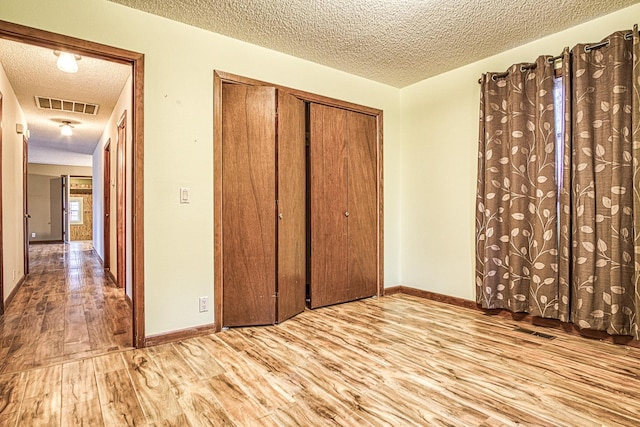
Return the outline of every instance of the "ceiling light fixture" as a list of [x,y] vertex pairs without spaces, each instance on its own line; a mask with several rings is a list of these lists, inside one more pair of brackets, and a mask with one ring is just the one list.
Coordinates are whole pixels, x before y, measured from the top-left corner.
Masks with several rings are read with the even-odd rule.
[[58,69],[64,72],[71,73],[76,73],[78,70],[78,66],[77,61],[81,59],[81,56],[66,52],[56,50],[54,53],[58,57],[57,64]]
[[72,136],[73,132],[73,126],[71,126],[71,122],[67,121],[63,121],[62,123],[64,124],[60,125],[61,129],[61,135],[66,136]]

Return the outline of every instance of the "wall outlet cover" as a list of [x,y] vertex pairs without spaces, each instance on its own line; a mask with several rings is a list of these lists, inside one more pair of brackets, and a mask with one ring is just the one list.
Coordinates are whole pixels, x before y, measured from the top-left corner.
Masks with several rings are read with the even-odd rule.
[[206,296],[199,298],[199,312],[206,312],[209,310],[208,297]]

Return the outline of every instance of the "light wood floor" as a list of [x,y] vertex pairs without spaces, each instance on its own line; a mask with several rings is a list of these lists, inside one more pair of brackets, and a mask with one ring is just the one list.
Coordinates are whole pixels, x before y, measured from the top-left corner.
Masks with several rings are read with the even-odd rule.
[[30,273],[0,320],[0,374],[14,372],[131,347],[131,311],[125,299],[123,289],[117,288],[107,277],[92,249],[91,242],[72,242],[68,244],[35,244],[30,246]]
[[640,349],[594,341],[556,331],[537,329],[558,336],[550,340],[515,331],[516,322],[405,295],[399,294],[377,299],[370,299],[306,312],[278,326],[241,328],[140,350],[128,350],[0,376],[0,426],[194,425],[281,426],[440,426],[598,426],[640,426]]

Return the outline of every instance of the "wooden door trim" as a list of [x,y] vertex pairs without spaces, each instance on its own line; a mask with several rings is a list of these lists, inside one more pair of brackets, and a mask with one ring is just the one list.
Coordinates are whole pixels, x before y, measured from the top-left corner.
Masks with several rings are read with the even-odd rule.
[[[3,144],[2,131],[0,128],[0,315],[4,314],[5,301],[4,294],[4,273],[3,250],[3,228],[2,221],[3,216],[2,205],[3,207],[2,198],[3,193],[2,189],[3,187],[2,170],[2,160]],[[0,91],[0,124],[3,119],[3,95]]]
[[[116,268],[117,286],[122,288],[126,291],[126,263],[127,253],[126,249],[127,243],[126,237],[127,231],[127,194],[126,190],[127,184],[127,125],[126,121],[127,117],[127,111],[125,110],[117,123],[116,130],[117,141],[116,142],[116,245]],[[124,136],[121,138],[121,132]]]
[[134,304],[133,309],[133,343],[135,347],[144,347],[145,343],[144,298],[144,143],[144,54],[101,44],[81,39],[0,20],[0,38],[26,43],[54,50],[68,50],[81,55],[126,64],[132,67],[133,90],[132,105],[132,195],[132,255]]
[[27,137],[23,134],[22,148],[23,146],[22,159],[23,197],[23,236],[24,240],[23,244],[24,258],[23,262],[24,268],[24,276],[29,275],[29,222],[28,199],[28,142]]
[[111,220],[111,213],[110,209],[111,205],[111,150],[111,139],[109,138],[103,148],[103,213],[103,268],[110,269],[110,238],[111,234],[110,230]]
[[254,86],[269,86],[286,92],[306,101],[344,109],[376,116],[382,117],[383,110],[381,110],[341,100],[312,93],[275,84],[245,77],[217,70],[214,73],[214,78],[217,76],[222,82],[227,83],[244,84]]
[[223,273],[222,250],[222,120],[222,83],[243,84],[261,86],[270,86],[291,94],[305,101],[331,106],[375,116],[377,123],[377,200],[378,204],[377,227],[377,260],[378,264],[377,297],[383,296],[384,290],[384,262],[383,183],[383,110],[364,106],[316,94],[220,71],[215,69],[214,75],[214,199],[214,315],[216,332],[222,329],[222,291]]

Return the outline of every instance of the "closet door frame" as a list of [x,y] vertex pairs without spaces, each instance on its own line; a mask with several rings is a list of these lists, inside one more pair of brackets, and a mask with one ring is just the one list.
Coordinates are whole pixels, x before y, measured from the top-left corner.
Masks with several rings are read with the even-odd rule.
[[270,83],[215,70],[214,75],[214,194],[214,307],[215,332],[219,332],[222,328],[223,311],[223,257],[222,232],[223,228],[222,219],[222,89],[223,83],[240,84],[273,87],[279,91],[283,91],[295,96],[304,101],[327,105],[374,116],[377,124],[377,175],[376,191],[377,207],[377,297],[383,296],[384,290],[384,276],[383,225],[384,221],[383,214],[383,110],[368,107]]

